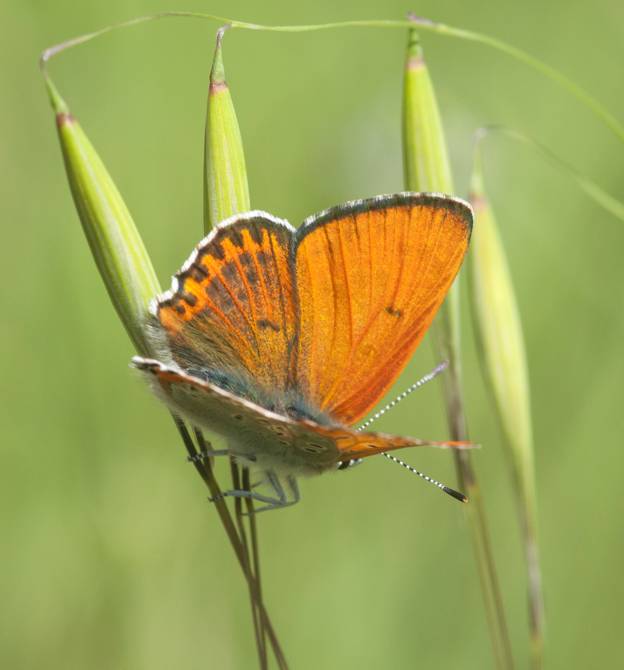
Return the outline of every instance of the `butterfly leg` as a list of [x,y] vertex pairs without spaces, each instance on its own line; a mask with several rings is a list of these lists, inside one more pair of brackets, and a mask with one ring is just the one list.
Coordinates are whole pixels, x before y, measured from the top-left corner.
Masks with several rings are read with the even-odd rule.
[[[244,489],[236,489],[225,491],[220,495],[223,497],[232,497],[250,499],[257,502],[265,503],[265,506],[254,511],[261,511],[271,509],[279,508],[287,505],[286,495],[277,476],[271,472],[266,472],[266,479],[258,484],[266,482],[270,485],[276,496],[265,495]],[[250,488],[254,489],[257,484]]]
[[300,501],[301,497],[298,485],[296,478],[292,476],[288,476],[287,479],[293,495],[293,501],[289,504],[294,505]]
[[272,502],[262,507],[255,509],[254,513],[276,509],[280,509],[297,504],[301,498],[296,478],[292,476],[287,476],[286,479],[292,498],[289,500],[280,480],[273,472],[268,472],[267,477],[268,481],[273,488],[277,496]]
[[[300,494],[295,477],[289,476],[286,479],[291,496],[290,500],[279,478],[272,472],[267,472],[266,481],[274,491],[274,496],[260,494],[252,491],[237,489],[225,491],[220,495],[223,497],[233,497],[250,499],[260,503],[265,503],[264,506],[255,509],[254,513],[287,507],[296,504],[300,499]],[[214,498],[210,500],[214,503]]]

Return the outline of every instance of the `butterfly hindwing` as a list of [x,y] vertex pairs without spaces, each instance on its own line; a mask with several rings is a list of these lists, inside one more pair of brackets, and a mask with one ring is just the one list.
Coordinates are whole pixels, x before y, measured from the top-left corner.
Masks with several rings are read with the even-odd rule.
[[265,468],[283,474],[311,474],[334,468],[341,462],[407,447],[420,446],[452,446],[452,443],[433,443],[413,438],[374,433],[363,433],[339,426],[322,426],[309,421],[294,420],[267,410],[228,392],[217,386],[153,359],[134,357],[132,363],[135,368],[147,375],[156,394],[176,413],[190,420],[193,424],[225,437],[232,446],[232,454],[249,458]]
[[239,455],[257,463],[261,468],[289,474],[312,474],[333,468],[341,457],[337,443],[332,435],[318,430],[318,426],[309,421],[294,420],[286,416],[272,412],[218,386],[154,359],[134,357],[131,364],[147,376],[156,395],[174,411],[195,425],[225,438],[232,447],[232,455]]
[[345,204],[310,218],[297,233],[295,259],[299,320],[296,367],[298,388],[304,397],[337,420],[350,425],[367,413],[380,399],[400,373],[424,335],[458,271],[468,245],[472,222],[471,208],[462,201],[444,196],[406,193]]

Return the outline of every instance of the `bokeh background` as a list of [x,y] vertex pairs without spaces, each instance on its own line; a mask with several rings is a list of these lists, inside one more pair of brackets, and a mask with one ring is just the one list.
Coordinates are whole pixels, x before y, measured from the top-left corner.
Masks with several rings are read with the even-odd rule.
[[[624,101],[621,74],[624,10],[620,0],[505,3],[422,0],[415,7],[398,0],[320,0],[316,3],[148,0],[96,2],[3,0],[0,6],[0,120],[2,319],[1,443],[0,666],[7,668],[242,669],[256,666],[246,587],[199,479],[187,463],[170,418],[126,367],[132,352],[93,265],[68,192],[53,122],[36,62],[43,47],[116,21],[161,9],[196,9],[267,23],[302,23],[355,18],[401,18],[406,10],[503,38],[557,66],[618,113]],[[488,185],[507,247],[522,311],[531,371],[547,624],[547,668],[587,668],[621,663],[623,433],[622,428],[623,226],[584,197],[574,185],[529,149],[501,139],[488,142],[485,162]],[[349,472],[304,481],[301,505],[259,517],[266,600],[293,668],[491,668],[493,662],[463,507],[380,458]],[[370,29],[289,35],[236,31],[225,36],[226,67],[244,137],[254,206],[299,223],[308,214],[344,200],[401,190],[400,107],[405,35],[400,31]],[[202,139],[207,77],[216,23],[173,19],[114,34],[58,58],[50,68],[56,82],[106,163],[130,206],[164,285],[201,236]],[[536,74],[483,46],[422,34],[441,105],[460,195],[468,188],[472,131],[485,122],[505,123],[538,138],[620,198],[623,192],[622,146],[586,109]],[[484,446],[477,458],[518,667],[527,667],[524,569],[510,481],[492,408],[483,386],[467,320],[464,339],[468,415],[472,436]],[[446,435],[440,389],[433,383],[378,422],[381,429],[440,439]],[[414,451],[406,458],[422,470],[452,484],[454,475],[449,453]],[[396,388],[402,388],[433,366],[431,347],[425,342]]]

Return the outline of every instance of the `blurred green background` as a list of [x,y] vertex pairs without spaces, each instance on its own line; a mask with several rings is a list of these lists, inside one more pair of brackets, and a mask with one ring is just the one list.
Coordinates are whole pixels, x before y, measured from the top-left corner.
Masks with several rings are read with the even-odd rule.
[[[35,61],[44,47],[119,20],[161,9],[196,9],[266,23],[302,23],[355,18],[401,18],[406,10],[506,39],[557,66],[619,114],[624,101],[621,74],[624,9],[620,0],[506,3],[347,1],[295,5],[289,2],[135,0],[85,3],[2,1],[0,144],[2,236],[2,413],[0,623],[0,665],[5,668],[242,669],[256,665],[246,588],[200,480],[188,465],[169,417],[126,367],[132,351],[97,275],[70,199],[50,110]],[[510,258],[523,316],[531,372],[547,625],[547,668],[586,668],[621,662],[622,563],[624,546],[620,484],[624,466],[622,443],[623,225],[602,211],[529,149],[501,139],[488,142],[485,161],[488,184]],[[463,507],[380,458],[352,471],[304,481],[301,505],[259,517],[266,599],[293,668],[493,668],[481,599]],[[405,35],[399,30],[346,30],[295,35],[237,32],[226,35],[224,58],[246,146],[253,205],[299,223],[308,214],[344,200],[401,190],[400,107]],[[50,66],[54,79],[110,170],[135,217],[164,285],[201,236],[201,164],[206,85],[216,23],[173,19],[120,32],[61,56]],[[544,79],[485,47],[426,34],[422,36],[442,110],[460,194],[468,187],[472,131],[483,122],[503,122],[538,138],[616,195],[622,197],[622,145],[583,108]],[[527,667],[524,569],[510,481],[491,405],[483,388],[469,326],[464,337],[468,414],[472,437],[484,446],[477,456],[518,667]],[[379,422],[379,429],[441,439],[446,433],[439,387],[432,383]],[[449,453],[413,451],[406,460],[451,485],[455,477]],[[434,365],[430,347],[424,343],[396,388],[403,388]]]

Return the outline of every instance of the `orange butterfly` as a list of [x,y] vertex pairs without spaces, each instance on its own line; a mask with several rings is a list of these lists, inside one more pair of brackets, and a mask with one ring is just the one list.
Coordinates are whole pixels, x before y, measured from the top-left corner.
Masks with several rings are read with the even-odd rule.
[[[403,369],[431,323],[459,269],[468,246],[472,224],[472,210],[465,201],[438,194],[403,193],[346,203],[309,217],[299,229],[262,211],[239,214],[218,225],[197,247],[173,281],[172,289],[154,300],[152,332],[158,360],[133,357],[133,365],[148,376],[157,395],[180,416],[227,439],[227,453],[262,470],[275,491],[275,497],[244,491],[229,491],[226,495],[248,496],[267,503],[267,508],[281,507],[299,500],[296,477],[333,469],[355,459],[410,446],[463,446],[458,443],[432,442],[377,433],[363,433],[349,428],[378,402]],[[290,489],[290,499],[282,485],[283,478]]]

